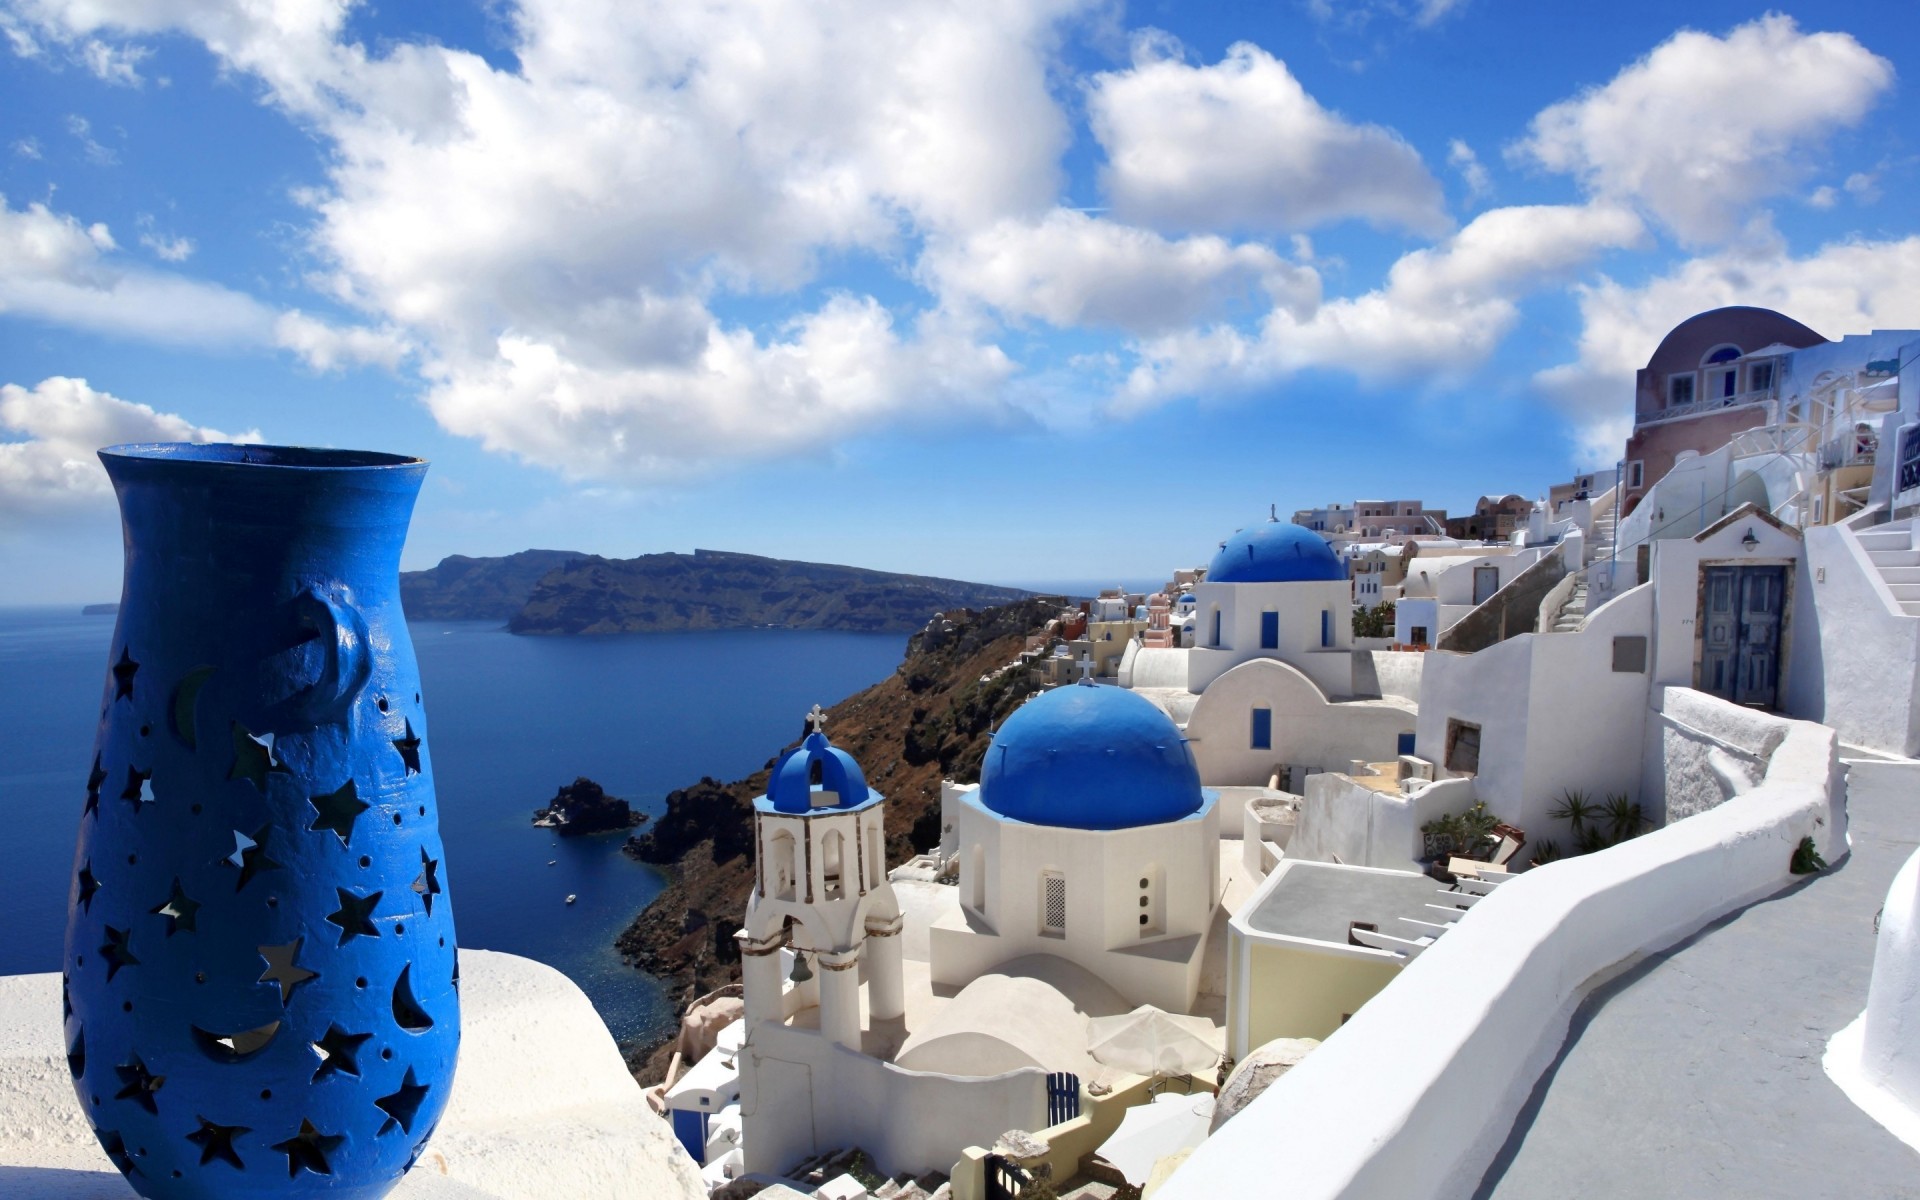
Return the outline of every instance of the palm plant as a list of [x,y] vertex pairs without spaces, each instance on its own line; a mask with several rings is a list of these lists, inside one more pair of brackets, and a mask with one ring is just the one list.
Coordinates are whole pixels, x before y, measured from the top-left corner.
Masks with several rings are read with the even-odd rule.
[[1623,793],[1609,793],[1602,807],[1611,845],[1639,836],[1649,824],[1641,804],[1631,801],[1629,796]]
[[1566,789],[1560,804],[1548,813],[1552,819],[1568,821],[1577,837],[1581,833],[1582,827],[1599,816],[1600,807],[1588,799],[1584,790]]

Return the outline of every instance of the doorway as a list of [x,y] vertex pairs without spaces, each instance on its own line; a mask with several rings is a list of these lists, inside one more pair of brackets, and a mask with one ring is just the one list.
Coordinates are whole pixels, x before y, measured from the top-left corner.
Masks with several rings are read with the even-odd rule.
[[1772,709],[1777,707],[1786,597],[1786,569],[1783,565],[1751,566],[1702,566],[1701,595],[1702,652],[1695,686],[1704,691],[1742,705]]
[[1499,571],[1497,566],[1475,566],[1473,574],[1473,604],[1477,606],[1486,602],[1499,588]]

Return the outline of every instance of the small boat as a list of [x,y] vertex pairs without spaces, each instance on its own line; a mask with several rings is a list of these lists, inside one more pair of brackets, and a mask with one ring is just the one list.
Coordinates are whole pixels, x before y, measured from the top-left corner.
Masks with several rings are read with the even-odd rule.
[[568,905],[574,904],[577,900],[577,894],[568,894],[564,902]]
[[557,860],[549,860],[547,866],[552,866],[557,864]]

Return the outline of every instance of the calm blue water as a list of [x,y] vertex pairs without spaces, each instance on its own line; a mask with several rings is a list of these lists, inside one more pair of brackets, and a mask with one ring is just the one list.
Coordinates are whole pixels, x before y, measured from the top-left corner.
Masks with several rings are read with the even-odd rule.
[[[611,942],[661,888],[661,875],[618,852],[625,835],[563,840],[530,825],[531,812],[579,774],[652,814],[661,811],[665,793],[708,774],[723,780],[749,775],[798,734],[807,707],[832,703],[888,675],[900,661],[905,635],[772,630],[576,639],[513,637],[489,622],[411,624],[420,666],[450,883],[461,945],[512,952],[553,964],[583,986],[618,1039],[631,1040],[660,1029],[671,1016],[655,982],[620,962]],[[63,609],[0,609],[0,872],[10,903],[0,927],[0,975],[57,970],[63,943],[68,879],[114,620]]]

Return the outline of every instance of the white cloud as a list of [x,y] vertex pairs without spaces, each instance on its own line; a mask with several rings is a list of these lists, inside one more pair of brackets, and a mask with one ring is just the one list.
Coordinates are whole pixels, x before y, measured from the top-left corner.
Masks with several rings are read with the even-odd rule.
[[1829,185],[1823,185],[1816,188],[1807,198],[1807,203],[1815,209],[1824,210],[1832,209],[1837,204],[1838,196],[1836,189]]
[[150,233],[141,233],[140,244],[147,248],[164,261],[176,263],[185,261],[195,252],[195,244],[191,239],[183,236],[167,236]]
[[1602,252],[1638,243],[1644,232],[1633,212],[1616,206],[1533,206],[1490,209],[1440,245],[1406,254],[1391,268],[1384,286],[1358,296],[1329,301],[1305,317],[1275,308],[1254,336],[1223,325],[1142,342],[1140,360],[1115,400],[1122,411],[1151,406],[1176,396],[1262,385],[1309,367],[1341,371],[1370,382],[1443,378],[1460,374],[1484,361],[1519,318],[1518,299],[1533,290],[1564,280]]
[[1753,203],[1795,189],[1826,135],[1858,123],[1893,83],[1894,67],[1845,33],[1802,33],[1790,17],[1773,13],[1721,36],[1682,30],[1608,83],[1545,109],[1533,119],[1529,136],[1510,151],[1553,172],[1571,174],[1598,197],[1633,200],[1689,243],[1711,242],[1734,234]]
[[546,342],[523,336],[502,336],[495,356],[433,362],[426,371],[440,380],[426,398],[434,414],[448,430],[574,478],[661,479],[697,473],[720,461],[763,458],[824,447],[886,419],[935,424],[962,415],[1001,415],[997,396],[1014,367],[1001,353],[931,324],[902,338],[887,310],[872,299],[840,296],[785,328],[783,341],[763,342],[745,331],[712,324],[693,364],[587,366]]
[[137,46],[113,46],[97,39],[88,39],[78,47],[78,55],[84,64],[97,78],[112,84],[139,87],[144,81],[138,70],[138,64],[152,53],[149,49]]
[[15,141],[12,145],[14,151],[18,156],[32,160],[39,160],[43,157],[42,150],[37,138],[31,137],[25,137]]
[[1621,452],[1633,418],[1632,380],[1667,332],[1689,316],[1726,305],[1749,305],[1774,309],[1830,337],[1877,328],[1920,328],[1920,294],[1910,284],[1920,270],[1920,235],[1892,241],[1847,241],[1830,244],[1804,257],[1794,257],[1781,239],[1764,228],[1742,243],[1687,261],[1641,286],[1626,286],[1606,277],[1576,289],[1583,323],[1577,361],[1540,372],[1535,381],[1575,424],[1582,457],[1591,464],[1612,464]]
[[84,154],[88,161],[100,166],[115,166],[119,161],[117,152],[95,140],[91,135],[91,123],[86,119],[77,115],[69,115],[66,120],[66,126],[70,134],[80,141]]
[[1161,228],[1295,230],[1353,218],[1433,234],[1449,227],[1438,185],[1415,150],[1394,132],[1379,125],[1354,123],[1320,106],[1281,62],[1256,45],[1238,42],[1215,66],[1192,66],[1174,56],[1165,34],[1136,37],[1131,67],[1094,76],[1088,85],[1089,120],[1110,161],[1101,175],[1117,215]]
[[1319,301],[1319,279],[1313,269],[1290,264],[1268,246],[1200,236],[1176,240],[1071,210],[1055,209],[1039,221],[1005,220],[962,241],[932,246],[920,263],[922,274],[947,303],[975,299],[1013,317],[1035,317],[1058,327],[1092,326],[1116,328],[1135,333],[1158,333],[1252,304],[1258,312],[1276,303],[1310,311]]
[[[114,255],[119,247],[104,223],[85,224],[36,202],[16,211],[0,195],[0,311],[102,333],[175,344],[279,347],[291,351],[319,371],[352,365],[395,366],[408,347],[394,331],[335,326],[299,312],[280,313],[250,295],[174,273],[126,265]],[[161,255],[184,239],[162,240]],[[152,235],[142,235],[141,242],[154,247]]]
[[1363,30],[1377,19],[1386,18],[1405,22],[1419,29],[1429,28],[1454,12],[1465,7],[1467,0],[1306,0],[1306,9],[1317,21],[1355,31]]
[[46,378],[31,390],[9,382],[0,390],[0,478],[0,526],[103,502],[112,492],[95,452],[104,446],[133,442],[172,441],[209,442],[260,440],[258,430],[234,436],[92,389],[85,380],[58,376]]
[[311,369],[326,372],[348,367],[374,365],[395,369],[412,348],[405,337],[394,329],[375,329],[359,326],[340,327],[295,310],[282,313],[274,324],[274,343],[297,354]]
[[[27,7],[64,38],[187,31],[230,66],[265,81],[273,101],[298,114],[330,145],[330,181],[308,196],[317,218],[310,239],[332,297],[375,316],[354,354],[399,356],[401,340],[415,348],[433,411],[448,428],[564,472],[631,478],[818,446],[860,427],[919,419],[931,408],[1000,412],[982,398],[1013,370],[999,350],[972,337],[982,327],[942,316],[895,322],[871,299],[832,299],[777,330],[736,329],[712,314],[726,294],[783,292],[811,283],[826,255],[895,256],[924,240],[961,240],[1000,221],[1041,220],[1057,198],[1071,129],[1048,87],[1058,27],[1101,0],[1031,0],[955,7],[944,0],[841,0],[802,4],[527,0],[515,9],[513,66],[497,70],[480,57],[434,45],[397,45],[376,56],[341,41],[343,4],[188,3],[184,0],[31,0]],[[347,351],[335,340],[282,317],[279,339],[318,364]]]
[[1878,201],[1882,195],[1877,172],[1856,172],[1848,176],[1843,185],[1845,191],[1861,204],[1872,204]]
[[1471,146],[1462,139],[1454,138],[1449,143],[1448,163],[1459,173],[1466,188],[1470,200],[1478,201],[1491,195],[1493,190],[1490,175]]

